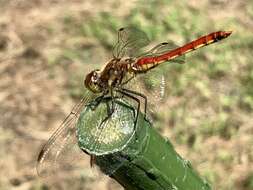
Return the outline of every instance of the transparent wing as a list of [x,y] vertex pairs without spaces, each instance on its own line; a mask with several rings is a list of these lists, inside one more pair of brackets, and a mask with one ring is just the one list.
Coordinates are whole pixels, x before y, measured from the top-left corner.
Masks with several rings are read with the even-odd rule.
[[[130,82],[126,84],[126,88],[139,92],[143,94],[147,97],[148,103],[147,107],[148,109],[149,116],[158,111],[166,100],[166,98],[168,95],[168,86],[167,84],[168,76],[170,72],[170,67],[169,63],[178,63],[182,64],[185,63],[185,57],[186,56],[182,55],[178,57],[169,61],[167,61],[150,70],[143,74],[140,74],[133,78]],[[177,48],[178,48],[178,46],[171,42],[164,42],[157,45],[148,51],[139,56],[142,57],[153,57],[162,55]],[[141,104],[144,105],[144,102]]]
[[[147,108],[149,119],[152,119],[151,115],[156,112],[161,108],[162,103],[166,100],[167,94],[167,89],[166,74],[165,76],[166,71],[162,69],[167,69],[168,65],[167,66],[161,65],[161,66],[154,68],[146,73],[138,75],[134,78],[128,83],[126,84],[125,88],[138,92],[144,95],[147,99]],[[144,99],[139,97],[139,99],[143,102],[141,103],[142,107],[142,111],[144,111],[143,109],[145,104]]]
[[94,97],[93,93],[87,91],[85,95],[78,104],[75,105],[70,113],[63,122],[53,134],[41,150],[38,156],[36,169],[39,176],[43,177],[47,177],[50,175],[52,175],[59,166],[58,160],[65,155],[63,155],[66,151],[66,150],[77,145],[76,132],[76,128],[75,126],[79,116],[80,112],[86,103],[87,104]]
[[113,55],[114,57],[119,58],[126,56],[127,57],[135,57],[139,54],[141,53],[143,47],[147,46],[150,42],[146,34],[142,31],[136,28],[132,27],[126,27],[124,28],[120,28],[118,31],[118,40],[114,47],[113,51]]

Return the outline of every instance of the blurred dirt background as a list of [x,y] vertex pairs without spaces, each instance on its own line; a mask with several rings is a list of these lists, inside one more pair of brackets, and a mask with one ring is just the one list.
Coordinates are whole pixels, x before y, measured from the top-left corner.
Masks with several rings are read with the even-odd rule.
[[167,75],[168,98],[165,104],[161,105],[164,111],[156,114],[155,125],[162,134],[170,139],[179,153],[191,162],[194,167],[215,189],[225,190],[229,189],[246,190],[253,190],[253,53],[253,2],[249,0],[184,0],[180,1],[168,0],[145,0],[134,1],[114,0],[108,1],[90,0],[0,0],[0,148],[0,190],[96,189],[105,190],[122,189],[117,183],[101,176],[92,176],[87,158],[79,168],[73,171],[60,171],[59,177],[55,177],[45,181],[37,177],[35,168],[37,155],[42,146],[68,113],[73,105],[80,99],[84,90],[83,85],[83,77],[91,68],[95,68],[107,61],[111,54],[111,49],[116,38],[116,30],[122,26],[133,25],[138,27],[145,31],[154,43],[169,40],[182,44],[204,34],[218,30],[233,30],[232,36],[218,44],[206,47],[187,56],[186,65],[170,65],[172,71]]

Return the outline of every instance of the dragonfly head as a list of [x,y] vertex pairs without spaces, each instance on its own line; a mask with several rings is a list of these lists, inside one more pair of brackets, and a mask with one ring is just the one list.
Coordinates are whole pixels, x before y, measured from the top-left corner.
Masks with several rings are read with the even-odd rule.
[[100,71],[98,70],[93,70],[93,71],[86,75],[86,77],[84,81],[84,85],[90,90],[95,93],[99,93],[103,91],[102,87],[101,86]]

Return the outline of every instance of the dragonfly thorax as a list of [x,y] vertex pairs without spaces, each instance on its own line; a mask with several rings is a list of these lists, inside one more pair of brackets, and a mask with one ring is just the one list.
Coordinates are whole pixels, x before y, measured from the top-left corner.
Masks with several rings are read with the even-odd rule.
[[110,88],[111,89],[115,87],[120,86],[122,81],[124,77],[128,71],[130,65],[133,61],[132,59],[128,58],[125,59],[113,58],[100,70],[94,70],[87,75],[84,82],[85,86],[90,90],[95,93],[108,92]]

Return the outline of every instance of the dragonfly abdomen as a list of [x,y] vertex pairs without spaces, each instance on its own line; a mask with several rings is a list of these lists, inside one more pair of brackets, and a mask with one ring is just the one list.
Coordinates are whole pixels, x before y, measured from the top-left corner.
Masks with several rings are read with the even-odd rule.
[[190,52],[197,49],[205,46],[219,41],[229,36],[232,32],[230,31],[217,31],[219,32],[214,32],[207,35],[201,37],[180,47],[170,51],[166,52],[163,54],[158,56],[146,57],[140,58],[133,66],[134,70],[141,72],[144,72],[152,68],[153,68],[161,63],[168,61]]

